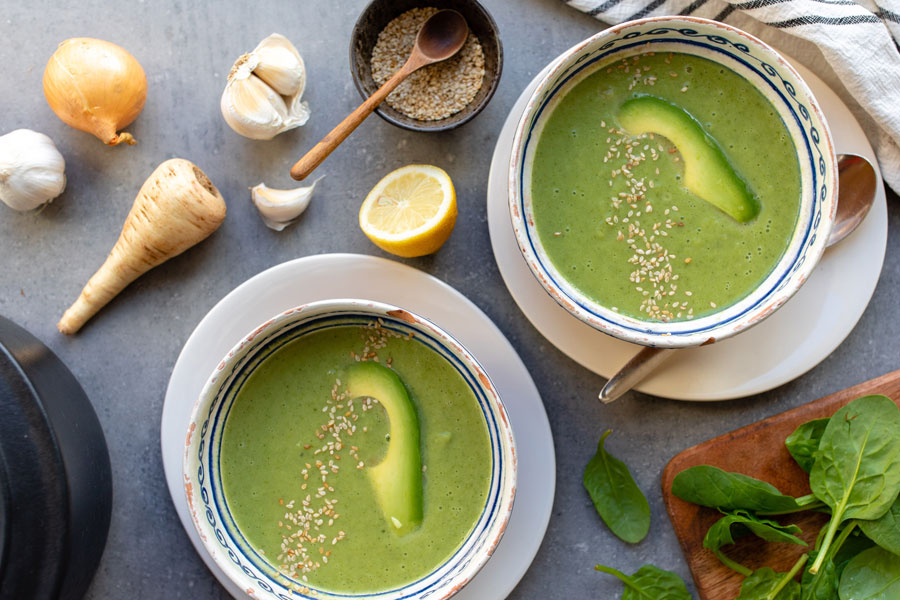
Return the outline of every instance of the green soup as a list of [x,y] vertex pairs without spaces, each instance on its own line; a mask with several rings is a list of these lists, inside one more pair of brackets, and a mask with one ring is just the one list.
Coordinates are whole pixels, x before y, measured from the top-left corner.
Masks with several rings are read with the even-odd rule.
[[[222,482],[226,501],[237,525],[250,544],[284,575],[313,587],[343,593],[377,592],[401,586],[424,576],[452,555],[471,532],[485,505],[491,477],[491,449],[484,417],[474,394],[452,364],[422,343],[377,327],[347,326],[320,329],[283,346],[256,368],[237,395],[225,425],[220,456]],[[359,360],[375,360],[394,369],[404,383],[418,415],[423,472],[423,520],[416,530],[401,536],[394,532],[379,508],[365,469],[380,462],[387,450],[389,425],[384,408],[375,400],[341,398],[341,372]],[[298,539],[300,530],[309,534]]]
[[[690,320],[718,310],[744,298],[767,277],[786,250],[798,219],[801,185],[797,155],[788,130],[770,102],[745,79],[721,65],[699,57],[675,53],[647,53],[600,66],[569,89],[552,110],[539,137],[534,156],[531,185],[535,231],[553,266],[575,287],[595,302],[632,317],[650,321]],[[689,113],[718,144],[734,171],[746,182],[762,209],[751,221],[742,224],[690,192],[681,182],[684,169],[681,154],[668,140],[658,135],[629,136],[615,119],[619,109],[628,99],[649,94],[668,101]]]

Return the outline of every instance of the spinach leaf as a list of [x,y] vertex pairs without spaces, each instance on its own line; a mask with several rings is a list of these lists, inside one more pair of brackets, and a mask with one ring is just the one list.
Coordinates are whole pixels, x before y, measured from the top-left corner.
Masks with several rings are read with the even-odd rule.
[[[826,558],[818,572],[814,575],[807,570],[803,572],[801,579],[801,600],[838,600],[838,578],[834,562],[830,559]],[[817,552],[812,552],[809,557],[814,560],[817,556]]]
[[867,537],[883,548],[895,554],[900,555],[900,496],[894,502],[886,513],[877,519],[873,520],[861,520],[857,522],[860,528]]
[[703,546],[713,551],[723,564],[745,575],[750,575],[750,570],[725,556],[721,550],[722,546],[734,543],[735,538],[751,533],[767,541],[791,543],[802,545],[807,545],[794,535],[801,532],[800,528],[795,525],[782,525],[774,521],[757,517],[746,511],[735,511],[720,518],[708,531],[703,542]]
[[597,452],[587,465],[583,477],[583,483],[590,496],[599,515],[614,534],[626,542],[637,543],[648,534],[650,523],[650,509],[648,501],[634,481],[626,465],[609,454],[604,447],[605,440],[611,432],[607,430],[600,439]]
[[[802,600],[838,600],[838,582],[844,569],[851,559],[864,550],[871,547],[875,544],[861,533],[857,527],[859,521],[851,520],[835,539],[819,570],[815,575],[806,570],[801,581],[803,596]],[[819,554],[818,549],[810,554],[814,563]],[[820,539],[824,531],[824,527],[820,533]]]
[[841,600],[895,600],[900,597],[900,557],[879,547],[873,547],[859,554],[849,562],[841,577],[839,587],[839,596]]
[[713,548],[708,543],[718,546],[734,543],[734,539],[751,532],[767,541],[792,543],[802,545],[807,544],[794,535],[802,531],[796,524],[784,525],[772,520],[757,517],[746,511],[737,511],[725,515],[716,522],[709,530],[704,540],[704,547]]
[[641,567],[632,575],[627,575],[613,568],[602,565],[596,565],[595,569],[615,576],[621,580],[626,586],[622,593],[621,600],[693,600],[683,580],[675,573],[648,564]]
[[740,593],[736,600],[801,600],[800,586],[797,582],[792,580],[780,587],[784,575],[768,567],[762,567],[744,580],[741,586]]
[[764,567],[754,572],[743,581],[740,592],[736,600],[801,600],[801,585],[793,578],[806,562],[807,555],[803,554],[788,573],[778,573],[769,567]]
[[857,398],[834,414],[825,429],[810,476],[810,486],[815,496],[832,508],[832,516],[818,555],[810,570],[816,574],[827,555],[830,545],[839,526],[847,519],[878,519],[888,510],[900,491],[900,418],[900,410],[894,402],[885,396],[874,395]]
[[849,537],[843,546],[831,559],[835,567],[835,577],[839,582],[843,572],[850,561],[863,551],[876,545],[864,535],[861,534]]
[[784,495],[770,484],[742,474],[728,472],[710,465],[699,465],[683,470],[675,476],[672,485],[672,493],[681,499],[697,504],[726,511],[742,509],[758,512],[791,512],[802,508],[793,497]]
[[850,560],[863,551],[876,545],[866,536],[861,534],[851,536],[847,539],[839,551],[835,552],[832,560],[836,569],[836,576],[839,581],[843,571],[846,567]]
[[802,469],[809,474],[815,461],[815,454],[818,449],[820,441],[829,420],[829,417],[810,421],[801,425],[790,435],[785,439],[785,445],[791,455]]

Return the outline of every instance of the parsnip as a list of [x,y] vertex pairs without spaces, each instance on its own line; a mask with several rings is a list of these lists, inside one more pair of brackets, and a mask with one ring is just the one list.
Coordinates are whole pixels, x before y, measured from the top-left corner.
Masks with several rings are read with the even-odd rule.
[[74,334],[97,312],[130,283],[146,271],[179,254],[203,240],[216,230],[225,218],[226,207],[222,196],[204,173],[191,162],[183,159],[170,159],[161,164],[144,183],[126,220],[119,238],[105,262],[86,284],[76,302],[67,310],[58,324],[58,330],[65,334]]

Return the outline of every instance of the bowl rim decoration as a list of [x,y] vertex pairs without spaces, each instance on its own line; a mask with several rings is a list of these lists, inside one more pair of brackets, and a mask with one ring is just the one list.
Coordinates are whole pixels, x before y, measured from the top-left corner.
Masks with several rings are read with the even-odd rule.
[[[652,17],[615,25],[572,47],[552,62],[529,98],[515,131],[508,175],[508,202],[514,235],[525,262],[545,291],[569,313],[592,327],[623,340],[641,345],[674,348],[695,346],[720,341],[760,322],[782,305],[801,287],[821,257],[835,217],[837,186],[837,162],[831,135],[819,104],[796,70],[770,46],[733,26],[697,17]],[[797,223],[788,246],[777,264],[758,286],[741,299],[710,314],[689,321],[646,321],[623,315],[595,302],[569,283],[551,263],[535,231],[530,191],[531,169],[536,142],[556,100],[582,77],[594,71],[590,67],[648,51],[679,52],[706,57],[726,66],[749,81],[772,103],[787,126],[797,151],[801,177],[801,205]]]
[[[508,416],[494,385],[476,359],[451,335],[423,317],[389,304],[361,299],[335,299],[313,302],[288,310],[262,324],[242,338],[219,363],[207,381],[194,406],[187,432],[183,465],[184,487],[191,517],[206,550],[225,574],[251,597],[284,600],[350,600],[357,597],[375,600],[394,600],[424,598],[448,599],[468,583],[489,559],[503,535],[511,513],[516,487],[516,463],[515,444]],[[490,441],[492,462],[490,486],[482,513],[470,533],[453,555],[420,579],[386,591],[357,593],[336,592],[320,589],[281,573],[248,543],[235,524],[221,489],[221,476],[218,466],[219,445],[229,410],[241,386],[257,366],[284,345],[323,328],[344,325],[369,325],[373,323],[414,338],[442,356],[454,366],[472,390],[482,410]]]
[[[350,68],[354,85],[364,100],[380,87],[371,77],[371,48],[362,47],[363,32],[372,25],[365,20],[381,5],[390,5],[392,16],[381,24],[381,28],[373,34],[375,41],[380,32],[392,19],[413,8],[434,7],[441,9],[453,9],[463,14],[469,26],[469,32],[477,34],[483,49],[490,44],[496,51],[496,65],[494,69],[489,68],[486,50],[485,71],[481,88],[471,102],[461,110],[445,118],[431,121],[415,119],[404,114],[382,101],[373,111],[387,122],[406,130],[424,132],[436,132],[452,130],[474,119],[488,104],[497,90],[503,67],[503,49],[496,22],[486,8],[476,0],[433,0],[427,3],[414,0],[371,0],[362,10],[353,28],[349,48]],[[481,31],[474,31],[471,16],[477,17],[476,27]],[[365,66],[361,73],[361,61]]]

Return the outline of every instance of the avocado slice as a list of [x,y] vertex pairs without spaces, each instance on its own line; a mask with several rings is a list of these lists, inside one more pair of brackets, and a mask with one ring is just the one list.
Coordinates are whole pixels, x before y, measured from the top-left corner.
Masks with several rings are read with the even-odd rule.
[[361,362],[351,366],[346,373],[346,388],[352,398],[367,397],[376,399],[386,411],[390,425],[388,448],[383,460],[375,466],[365,468],[375,493],[376,499],[393,531],[403,536],[421,524],[423,517],[423,497],[422,464],[420,445],[420,430],[416,410],[402,381],[393,370],[376,362]]
[[678,148],[684,159],[684,184],[692,193],[715,206],[741,223],[749,221],[758,215],[760,208],[758,200],[751,192],[748,185],[734,170],[721,148],[694,117],[677,105],[659,97],[648,95],[641,95],[625,102],[621,107],[618,114],[619,123],[631,135],[635,136],[651,132],[666,137]]

